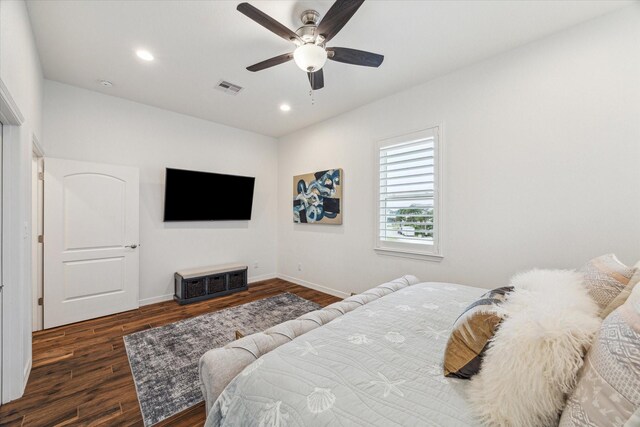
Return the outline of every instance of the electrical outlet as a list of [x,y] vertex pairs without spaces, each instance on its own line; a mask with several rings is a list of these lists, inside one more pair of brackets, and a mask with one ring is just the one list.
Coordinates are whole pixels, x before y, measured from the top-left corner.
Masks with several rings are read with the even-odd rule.
[[302,263],[298,263],[298,271],[302,271]]
[[258,269],[259,267],[259,263],[260,262],[256,261],[254,263],[254,269]]

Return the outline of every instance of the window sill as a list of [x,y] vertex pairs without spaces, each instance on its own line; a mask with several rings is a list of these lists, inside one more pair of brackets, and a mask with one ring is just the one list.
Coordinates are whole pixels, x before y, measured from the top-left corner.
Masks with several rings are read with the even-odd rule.
[[379,255],[393,256],[413,259],[429,261],[435,262],[439,262],[443,260],[444,256],[439,254],[424,252],[417,251],[413,251],[409,249],[405,249],[387,248],[375,247],[374,249]]

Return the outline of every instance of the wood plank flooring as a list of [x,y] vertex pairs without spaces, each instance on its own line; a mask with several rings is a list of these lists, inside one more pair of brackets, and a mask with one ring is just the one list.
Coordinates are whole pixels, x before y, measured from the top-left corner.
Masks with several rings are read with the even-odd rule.
[[[130,333],[163,325],[187,318],[283,293],[290,292],[324,306],[336,302],[339,298],[277,279],[251,284],[249,290],[220,298],[182,306],[172,301],[145,306],[136,310],[33,333],[33,368],[23,397],[0,407],[0,426],[143,426],[134,384],[122,337]],[[205,419],[204,404],[200,404],[161,422],[161,426],[201,426]]]

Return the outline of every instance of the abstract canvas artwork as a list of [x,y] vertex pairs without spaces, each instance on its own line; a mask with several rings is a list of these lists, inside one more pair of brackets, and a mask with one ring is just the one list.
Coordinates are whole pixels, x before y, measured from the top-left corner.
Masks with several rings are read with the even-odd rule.
[[342,169],[331,169],[295,176],[293,182],[293,219],[295,223],[342,224],[342,189],[343,173]]

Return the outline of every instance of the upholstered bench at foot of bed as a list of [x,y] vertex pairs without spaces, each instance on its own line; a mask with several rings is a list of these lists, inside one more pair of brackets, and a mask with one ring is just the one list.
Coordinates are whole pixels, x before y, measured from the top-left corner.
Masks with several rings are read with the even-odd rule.
[[352,296],[319,310],[308,313],[296,319],[282,323],[264,331],[247,336],[232,342],[221,348],[210,350],[202,356],[199,362],[199,371],[202,391],[206,404],[207,414],[217,398],[224,389],[243,369],[263,355],[305,333],[321,326],[355,309],[405,287],[419,283],[418,277],[408,275],[383,284],[357,295]]

